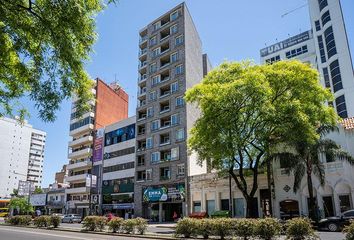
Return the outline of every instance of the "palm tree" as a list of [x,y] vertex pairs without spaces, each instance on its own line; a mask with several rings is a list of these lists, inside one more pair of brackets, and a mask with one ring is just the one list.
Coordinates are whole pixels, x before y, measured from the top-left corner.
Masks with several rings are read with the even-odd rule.
[[316,206],[314,198],[313,187],[312,174],[317,177],[323,186],[325,182],[325,175],[324,166],[320,156],[326,156],[327,161],[331,160],[332,161],[337,159],[342,161],[346,161],[354,165],[354,158],[347,152],[342,149],[341,146],[332,140],[328,139],[323,139],[323,136],[329,132],[332,129],[328,127],[322,127],[317,130],[321,137],[316,141],[312,142],[300,141],[292,144],[293,152],[289,151],[289,152],[278,153],[277,156],[284,165],[289,174],[292,173],[294,177],[293,189],[295,193],[299,190],[302,179],[306,174],[309,197],[309,204],[311,207],[309,214],[312,219],[317,220],[319,216],[316,216]]

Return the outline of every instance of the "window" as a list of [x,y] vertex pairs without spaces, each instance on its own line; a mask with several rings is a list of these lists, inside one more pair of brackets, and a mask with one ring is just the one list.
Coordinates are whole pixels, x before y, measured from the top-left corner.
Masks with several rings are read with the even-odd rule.
[[287,51],[286,54],[286,58],[288,58],[289,59],[294,57],[308,52],[308,50],[307,45],[305,45],[299,48],[295,49],[294,49],[290,51]]
[[107,173],[112,172],[120,171],[128,169],[130,169],[134,168],[134,162],[127,162],[129,163],[125,163],[112,166],[106,167],[103,168],[103,173]]
[[157,99],[157,95],[156,91],[153,91],[149,93],[149,100],[152,101],[153,101]]
[[171,115],[171,124],[172,126],[175,125],[179,124],[179,115],[177,114],[173,114],[175,115]]
[[157,64],[156,63],[152,63],[150,66],[150,73],[155,73],[157,70]]
[[177,176],[184,176],[185,174],[185,165],[183,164],[178,164],[177,167]]
[[183,35],[181,35],[175,38],[175,45],[177,46],[182,44],[184,40],[183,37]]
[[145,164],[145,155],[139,155],[137,158],[137,165],[140,166],[144,166]]
[[158,84],[159,82],[160,84],[160,75],[158,75],[153,77],[152,77],[151,81],[151,85],[153,86]]
[[71,124],[70,127],[70,131],[72,131],[76,129],[86,125],[89,124],[94,124],[94,118],[90,117],[87,117],[81,120]]
[[181,65],[176,66],[175,70],[175,74],[178,75],[183,74],[184,70],[182,63]]
[[151,130],[154,131],[159,129],[159,120],[154,120],[156,121],[152,121],[151,124]]
[[324,69],[323,67],[323,74],[325,83],[325,87],[328,88],[332,87],[330,85],[330,81],[328,69],[326,66]]
[[210,215],[215,212],[215,200],[208,200],[206,201],[207,205],[206,203],[207,207],[207,211],[208,215]]
[[170,89],[171,87],[171,93],[177,92],[178,90],[178,82],[174,82],[173,84],[172,82]]
[[137,181],[144,181],[146,178],[146,171],[137,171]]
[[325,7],[328,5],[327,0],[318,0],[319,6],[320,11]]
[[345,212],[344,217],[346,217],[351,218],[349,217],[354,217],[354,211],[350,211],[346,213]]
[[348,118],[347,110],[346,107],[345,96],[343,95],[340,96],[335,99],[336,104],[337,114],[342,118]]
[[333,91],[336,92],[341,89],[343,89],[343,87],[342,82],[340,69],[338,60],[334,60],[330,65],[330,70],[332,81]]
[[178,52],[174,52],[176,53],[171,54],[171,62],[174,63],[172,62],[177,62],[179,58],[178,54],[179,56]]
[[176,107],[180,107],[184,105],[184,100],[183,96],[180,96],[176,98]]
[[160,47],[153,49],[152,52],[151,56],[153,57],[157,57],[160,53]]
[[153,117],[154,114],[153,107],[149,107],[148,109],[147,107],[147,117]]
[[184,132],[185,134],[183,127],[182,129],[178,129],[176,132],[176,141],[180,141],[184,140],[185,136]]
[[179,149],[177,146],[176,148],[172,148],[171,151],[171,161],[176,160],[178,160],[179,156]]
[[326,44],[328,59],[337,53],[336,46],[334,38],[333,31],[332,27],[328,27],[324,32],[324,35]]
[[324,47],[322,36],[319,36],[317,37],[318,41],[319,49],[320,51],[321,63],[325,63],[326,61],[326,57]]
[[153,31],[158,30],[159,29],[161,25],[160,21],[153,24]]
[[154,44],[157,44],[157,38],[158,37],[154,36],[150,38],[150,44],[149,42],[150,46],[156,45]]
[[340,208],[341,212],[342,213],[351,209],[350,198],[350,196],[348,195],[339,195]]
[[151,163],[155,163],[160,162],[160,152],[155,152],[151,153]]
[[107,146],[118,143],[122,142],[135,138],[135,124],[131,124],[131,125],[109,132],[105,134],[105,146]]
[[170,34],[173,34],[178,32],[178,27],[176,23],[175,25],[171,26],[170,29]]
[[146,180],[152,180],[152,169],[147,169],[146,172]]
[[176,11],[172,13],[171,12],[170,19],[172,21],[176,20],[179,16],[179,10]]
[[315,25],[316,31],[320,31],[321,29],[320,22],[318,19],[316,22],[315,20]]
[[323,26],[328,22],[331,20],[330,14],[328,10],[321,16],[322,23],[322,27]]
[[201,202],[199,201],[193,201],[193,212],[201,212]]
[[168,167],[164,167],[160,168],[160,180],[166,180],[170,179],[171,175],[170,168]]
[[153,148],[153,138],[151,137],[149,138],[147,138],[146,141],[146,148],[148,149]]
[[229,209],[229,199],[221,199],[221,210],[226,211],[230,210]]
[[275,56],[269,59],[266,59],[266,63],[271,64],[275,62],[280,61],[280,55],[276,55],[278,56]]
[[127,155],[135,153],[135,147],[131,147],[129,148],[128,148],[112,152],[109,153],[105,153],[104,156],[104,160],[113,158]]

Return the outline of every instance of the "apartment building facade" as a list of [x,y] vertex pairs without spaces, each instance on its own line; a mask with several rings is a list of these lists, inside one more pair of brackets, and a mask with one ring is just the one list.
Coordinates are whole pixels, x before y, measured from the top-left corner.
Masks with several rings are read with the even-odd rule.
[[40,130],[35,129],[25,121],[22,125],[18,120],[7,118],[0,118],[0,150],[2,166],[0,170],[0,198],[9,198],[14,189],[18,189],[20,181],[31,184],[32,188],[36,186],[41,186],[43,172],[44,152],[46,133]]
[[100,194],[99,198],[100,206],[103,214],[110,212],[117,216],[125,218],[134,214],[134,193],[135,171],[135,144],[136,142],[135,135],[136,125],[135,127],[136,120],[135,116],[131,117],[105,127],[104,140],[104,148],[102,161],[100,165],[99,184]]
[[187,153],[186,140],[190,129],[199,115],[199,111],[193,106],[185,103],[183,98],[185,91],[201,81],[210,66],[207,56],[202,54],[202,45],[194,24],[186,5],[182,3],[149,24],[140,31],[139,53],[138,104],[136,115],[137,120],[136,127],[137,136],[136,141],[136,164],[135,193],[134,197],[135,203],[135,215],[144,217],[156,221],[171,221],[174,215],[181,216],[187,214],[188,183],[187,176],[201,173],[206,171],[206,167],[197,165],[197,155]]
[[93,149],[96,136],[96,133],[101,131],[101,129],[108,125],[128,117],[128,95],[119,85],[115,84],[108,85],[98,78],[94,81],[94,88],[92,89],[95,99],[90,103],[92,107],[90,111],[84,114],[80,117],[77,117],[75,103],[77,99],[73,99],[70,124],[70,130],[69,134],[72,139],[69,143],[69,151],[68,155],[69,161],[67,165],[68,175],[66,180],[71,186],[65,190],[66,196],[66,212],[80,214],[83,216],[90,214],[92,209],[92,204],[95,202],[93,198],[97,192],[97,174],[93,174]]

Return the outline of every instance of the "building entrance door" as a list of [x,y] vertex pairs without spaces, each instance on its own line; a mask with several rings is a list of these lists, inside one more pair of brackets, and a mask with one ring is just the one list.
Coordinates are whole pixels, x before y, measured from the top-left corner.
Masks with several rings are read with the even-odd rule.
[[174,218],[175,212],[177,216],[177,219],[181,217],[182,211],[182,203],[163,203],[163,217],[162,221],[167,222],[172,222],[175,220]]
[[324,196],[322,197],[323,201],[323,204],[325,217],[330,217],[335,215],[334,213],[333,200],[332,196]]

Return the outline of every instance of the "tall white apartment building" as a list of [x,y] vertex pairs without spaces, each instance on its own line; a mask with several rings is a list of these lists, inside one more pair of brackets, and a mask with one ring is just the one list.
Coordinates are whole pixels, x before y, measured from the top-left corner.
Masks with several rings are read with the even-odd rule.
[[44,152],[46,133],[42,131],[35,129],[29,124],[26,122],[21,125],[17,120],[6,118],[0,118],[0,153],[1,157],[0,180],[0,198],[8,198],[13,191],[13,189],[17,189],[20,181],[28,181],[32,182],[34,186],[40,186],[42,182]]
[[269,63],[276,61],[295,58],[301,61],[311,63],[312,66],[318,70],[321,76],[321,82],[323,86],[331,90],[334,95],[335,99],[332,104],[341,118],[354,117],[354,80],[352,59],[351,59],[347,36],[341,7],[340,0],[308,0],[312,30],[307,31],[265,48],[261,49],[260,54],[262,63],[266,62]]

